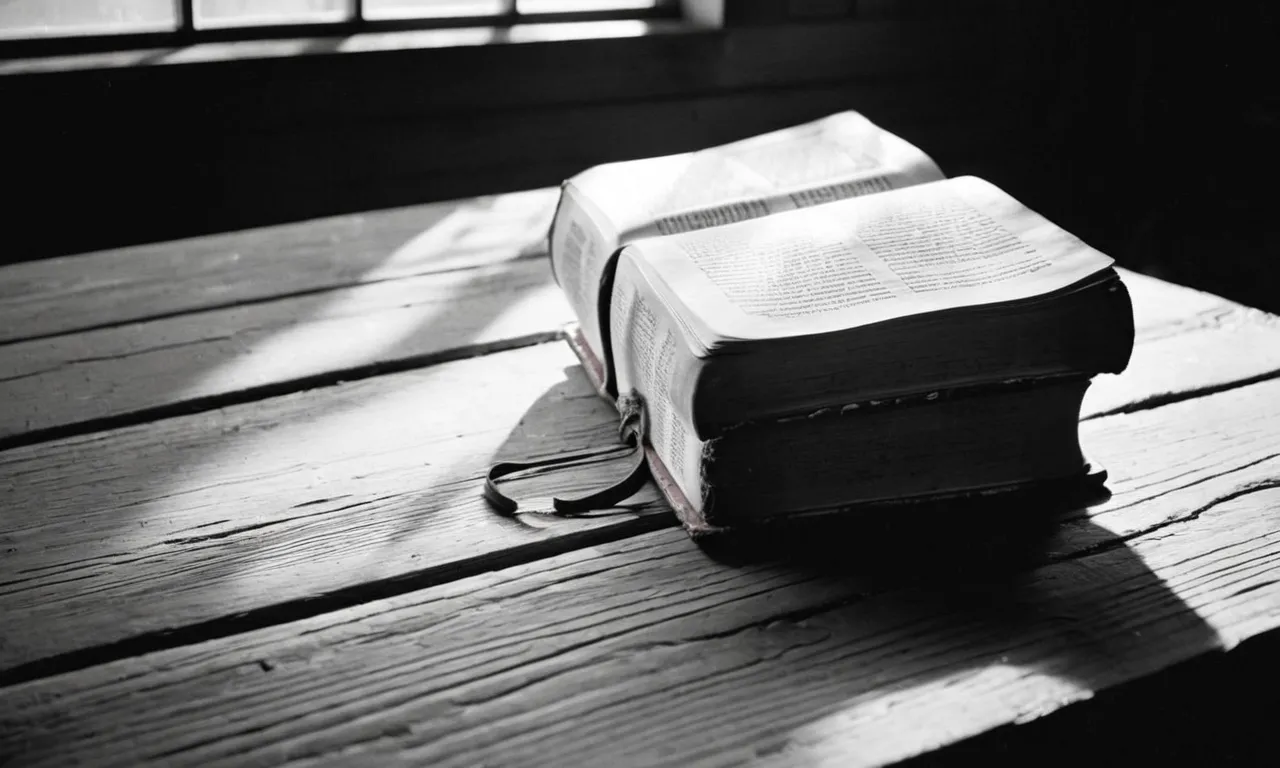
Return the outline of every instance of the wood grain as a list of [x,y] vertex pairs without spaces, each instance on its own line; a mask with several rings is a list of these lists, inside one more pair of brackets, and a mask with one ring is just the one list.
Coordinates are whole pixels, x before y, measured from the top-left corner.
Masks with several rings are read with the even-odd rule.
[[537,258],[392,280],[12,344],[0,348],[0,396],[8,405],[0,414],[0,446],[43,439],[55,428],[84,423],[83,429],[113,425],[107,420],[128,417],[135,421],[173,413],[171,409],[194,410],[359,377],[391,367],[413,366],[551,340],[573,316],[551,277],[545,259]]
[[[433,580],[480,567],[497,554],[537,541],[544,551],[577,547],[584,525],[607,537],[610,524],[633,525],[632,516],[586,521],[547,521],[536,529],[494,516],[479,500],[480,475],[497,454],[520,456],[615,445],[615,414],[594,397],[570,353],[557,343],[352,383],[0,453],[0,484],[10,498],[0,518],[0,610],[25,620],[9,624],[0,635],[0,668],[20,677],[36,673],[42,661],[121,641],[356,588],[365,581],[410,578]],[[1141,436],[1143,464],[1133,469],[1135,437],[1118,426],[1135,422],[1113,418],[1094,419],[1084,430],[1085,446],[1117,479],[1169,470],[1151,481],[1157,496],[1197,476],[1184,459],[1249,463],[1275,431],[1275,420],[1262,417],[1278,383],[1250,389],[1252,407],[1227,411],[1208,433],[1200,420],[1168,425],[1158,436]],[[551,474],[580,489],[598,485],[617,473],[605,467]],[[1233,337],[1226,330],[1195,342],[1223,346]],[[660,520],[647,525],[672,524],[663,506]]]
[[481,478],[495,458],[523,458],[600,448],[600,461],[541,474],[530,484],[511,486],[518,499],[588,491],[625,472],[627,456],[616,440],[616,413],[593,392],[567,346],[557,342],[253,403],[0,453],[0,554],[0,671],[78,650],[348,589],[377,590],[376,583],[409,577],[437,580],[589,541],[595,535],[619,536],[642,528],[674,524],[674,519],[637,520],[637,514],[660,509],[652,488],[635,497],[635,509],[579,519],[498,516],[480,500]]
[[[1084,519],[1080,509],[1045,519],[1030,508],[1000,519],[933,520],[941,528],[900,521],[896,537],[829,541],[824,561],[810,548],[773,547],[774,559],[716,562],[675,530],[642,535],[284,625],[11,687],[0,702],[0,752],[31,765],[58,765],[90,758],[103,765],[163,759],[168,764],[290,765],[364,762],[457,765],[490,764],[874,765],[894,761],[1001,725],[1034,719],[1093,693],[1212,650],[1226,648],[1280,625],[1280,520],[1280,458],[1273,451],[1280,418],[1262,405],[1276,402],[1280,383],[1267,382],[1144,411],[1097,419],[1086,426],[1087,438],[1131,463],[1113,482],[1114,497]],[[986,543],[1012,557],[1004,562],[975,545]]]
[[[343,216],[203,237],[9,265],[0,268],[0,342],[14,341],[265,300],[504,261],[542,246],[558,195],[556,188],[538,190]],[[174,279],[180,275],[182,290],[174,290]]]

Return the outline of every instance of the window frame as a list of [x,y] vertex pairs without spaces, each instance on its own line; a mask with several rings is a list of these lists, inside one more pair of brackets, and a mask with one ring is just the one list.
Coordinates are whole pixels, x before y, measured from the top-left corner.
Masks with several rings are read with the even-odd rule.
[[649,8],[532,13],[518,11],[516,0],[507,0],[508,8],[504,13],[478,16],[420,17],[373,19],[364,17],[365,0],[350,0],[350,18],[330,21],[267,23],[202,27],[195,25],[195,0],[178,0],[177,28],[168,30],[0,37],[0,60],[49,56],[59,56],[150,48],[174,48],[201,44],[286,39],[337,37],[424,30],[486,27],[503,28],[519,25],[630,20],[651,21],[670,21],[682,18],[685,5],[723,6],[726,1],[664,0]]
[[857,16],[831,18],[756,16],[792,10],[789,0],[683,0],[684,18],[667,21],[537,25],[291,38],[0,60],[0,99],[15,117],[0,127],[0,141],[17,148],[6,170],[11,187],[21,191],[11,213],[28,237],[0,260],[39,258],[338,214],[555,184],[590,165],[718,144],[851,108],[865,112],[897,134],[931,150],[943,167],[959,168],[988,149],[1035,138],[1003,117],[1004,109],[1040,114],[1063,50],[1071,51],[1072,16],[1038,6],[1010,10],[995,0],[983,15],[878,14],[858,3]]

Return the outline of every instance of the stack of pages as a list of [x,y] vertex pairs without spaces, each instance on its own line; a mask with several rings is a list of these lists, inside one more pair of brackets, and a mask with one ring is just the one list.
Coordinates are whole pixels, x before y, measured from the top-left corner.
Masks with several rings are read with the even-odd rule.
[[971,177],[947,179],[923,151],[848,111],[801,126],[698,152],[597,166],[566,182],[550,235],[552,268],[579,320],[570,340],[602,395],[644,403],[649,468],[688,529],[696,533],[777,518],[1017,489],[1098,476],[1080,451],[1077,426],[1081,401],[1092,376],[1125,368],[1134,338],[1131,300],[1108,258],[986,181]]

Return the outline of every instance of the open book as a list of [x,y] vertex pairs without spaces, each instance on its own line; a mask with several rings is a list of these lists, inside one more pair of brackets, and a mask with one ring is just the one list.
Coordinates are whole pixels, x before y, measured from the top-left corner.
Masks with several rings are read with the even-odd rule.
[[931,158],[904,140],[880,128],[856,112],[844,112],[810,123],[697,152],[600,165],[566,181],[550,234],[550,251],[553,273],[581,322],[580,331],[587,347],[602,361],[609,351],[605,336],[607,294],[618,247],[639,238],[696,230],[944,178]]
[[[716,214],[724,223],[701,227],[716,216],[670,213],[636,230],[646,236],[609,235],[623,245],[591,263],[556,252],[575,242],[559,228],[624,206],[585,197],[586,186],[567,185],[552,234],[552,255],[562,286],[572,274],[579,287],[599,284],[599,296],[575,302],[583,330],[572,342],[604,395],[639,397],[646,411],[650,463],[656,478],[690,530],[881,502],[985,492],[1082,475],[1089,470],[1078,443],[1076,420],[1090,376],[1124,369],[1133,345],[1132,308],[1111,260],[983,180],[971,177],[944,179],[923,155],[857,116],[844,114],[796,130],[792,141],[774,134],[757,141],[779,157],[805,158],[804,147],[822,146],[815,157],[869,157],[857,141],[868,136],[894,160],[861,165],[860,174],[880,169],[888,179],[876,192],[811,207],[803,202],[857,187],[798,159],[787,168],[809,168],[810,186],[795,186],[781,171],[757,210],[749,199],[703,205],[697,212],[751,210],[754,215]],[[656,179],[669,158],[635,162],[635,179]],[[739,164],[737,148],[725,160],[700,162],[705,167]],[[709,186],[742,191],[738,181]]]

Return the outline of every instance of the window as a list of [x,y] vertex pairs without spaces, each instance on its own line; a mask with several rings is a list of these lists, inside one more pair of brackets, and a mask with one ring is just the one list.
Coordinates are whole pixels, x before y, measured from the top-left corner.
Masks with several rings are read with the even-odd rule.
[[593,20],[623,18],[658,18],[678,15],[678,0],[8,0],[0,5],[0,43],[43,43],[47,46],[76,48],[93,47],[107,48],[134,45],[321,34],[338,34],[447,26],[511,24],[524,22]]

